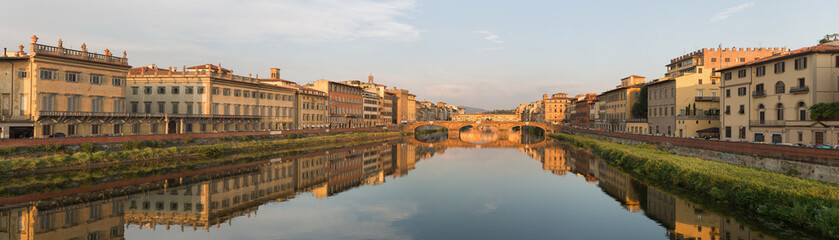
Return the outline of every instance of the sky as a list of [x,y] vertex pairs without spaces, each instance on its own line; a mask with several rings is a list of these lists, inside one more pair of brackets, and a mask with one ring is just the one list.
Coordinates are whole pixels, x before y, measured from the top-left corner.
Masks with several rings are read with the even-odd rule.
[[615,87],[623,77],[634,74],[644,76],[649,80],[663,77],[666,65],[671,59],[702,48],[724,47],[787,47],[793,49],[814,45],[825,35],[839,32],[835,22],[839,1],[614,1],[557,1],[433,0],[288,0],[266,1],[180,0],[114,1],[104,0],[52,1],[29,0],[5,2],[0,19],[0,46],[16,50],[19,44],[29,45],[31,35],[37,35],[41,44],[56,45],[61,38],[65,47],[79,49],[84,42],[90,51],[104,52],[106,48],[116,53],[126,51],[130,64],[136,67],[155,64],[161,67],[219,64],[239,75],[257,74],[267,78],[271,67],[282,68],[282,78],[304,84],[320,79],[338,81],[364,79],[372,73],[377,83],[408,89],[421,100],[488,109],[513,109],[521,103],[539,100],[542,94],[562,92],[570,94],[599,93]]

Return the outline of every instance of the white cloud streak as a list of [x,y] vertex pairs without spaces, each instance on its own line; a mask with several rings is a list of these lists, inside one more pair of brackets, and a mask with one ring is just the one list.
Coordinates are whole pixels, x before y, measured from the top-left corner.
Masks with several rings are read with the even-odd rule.
[[711,22],[715,22],[724,20],[732,16],[745,10],[755,6],[755,2],[747,2],[727,9],[715,15],[710,20]]
[[474,32],[480,34],[484,35],[484,39],[494,44],[502,44],[505,42],[501,40],[500,41],[500,36],[490,31],[483,30],[481,31],[476,31]]

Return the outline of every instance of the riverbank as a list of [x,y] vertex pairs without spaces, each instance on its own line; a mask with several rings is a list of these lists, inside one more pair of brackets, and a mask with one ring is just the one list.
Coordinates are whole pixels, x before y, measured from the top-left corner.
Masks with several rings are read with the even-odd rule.
[[769,171],[704,160],[698,158],[675,155],[658,149],[654,145],[643,144],[631,146],[585,137],[562,133],[549,135],[553,138],[570,142],[575,146],[587,148],[610,164],[635,177],[662,188],[690,194],[700,198],[726,204],[759,215],[775,219],[818,232],[826,237],[839,238],[839,185],[793,177]]
[[[221,143],[202,145],[187,145],[164,148],[152,141],[134,141],[123,143],[122,150],[83,151],[74,153],[66,152],[60,152],[50,156],[13,158],[0,160],[0,175],[17,175],[57,171],[62,171],[116,164],[153,162],[170,160],[175,161],[200,158],[215,158],[225,154],[250,152],[271,151],[329,144],[339,142],[367,141],[373,139],[385,139],[398,137],[404,134],[400,132],[378,132],[376,133],[354,133],[312,137],[283,139],[277,140],[260,139],[253,137],[242,137],[235,139],[229,139]],[[191,139],[182,139],[187,144]]]

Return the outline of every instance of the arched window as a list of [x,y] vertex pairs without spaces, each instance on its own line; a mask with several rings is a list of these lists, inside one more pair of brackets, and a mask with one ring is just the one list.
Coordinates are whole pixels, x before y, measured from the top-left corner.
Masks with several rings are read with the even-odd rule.
[[776,107],[776,114],[777,120],[784,120],[784,108],[782,103],[778,103]]
[[758,109],[758,119],[760,124],[765,124],[765,108],[763,104],[759,104]]
[[785,93],[785,86],[783,82],[782,81],[778,81],[775,86],[775,93],[778,94]]
[[799,116],[798,120],[803,121],[805,121],[807,118],[807,113],[806,104],[802,102],[799,102],[798,104],[798,108]]

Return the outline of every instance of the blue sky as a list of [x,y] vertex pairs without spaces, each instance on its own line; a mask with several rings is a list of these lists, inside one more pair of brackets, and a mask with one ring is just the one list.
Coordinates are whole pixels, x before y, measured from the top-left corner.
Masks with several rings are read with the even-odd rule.
[[332,80],[364,79],[372,72],[378,83],[409,89],[421,99],[489,109],[512,108],[521,103],[537,100],[544,93],[565,92],[571,95],[590,92],[600,93],[615,86],[622,77],[635,74],[654,79],[662,76],[670,59],[703,47],[781,47],[798,48],[813,45],[824,35],[839,32],[835,22],[839,1],[534,1],[317,0],[253,1],[45,1],[29,0],[4,3],[0,27],[0,45],[14,50],[18,44],[28,44],[30,35],[37,34],[43,43],[55,45],[61,37],[66,47],[78,48],[84,41],[91,51],[103,52],[106,47],[117,53],[127,49],[130,65],[141,66],[154,63],[160,66],[188,66],[212,63],[231,68],[239,75],[257,74],[267,76],[269,67],[280,67],[284,79],[305,83],[322,78]]

